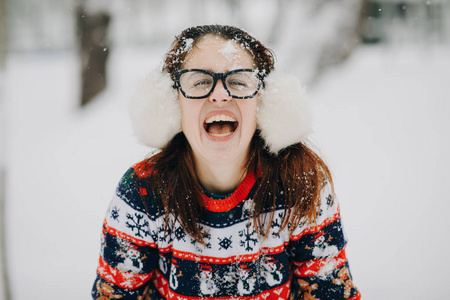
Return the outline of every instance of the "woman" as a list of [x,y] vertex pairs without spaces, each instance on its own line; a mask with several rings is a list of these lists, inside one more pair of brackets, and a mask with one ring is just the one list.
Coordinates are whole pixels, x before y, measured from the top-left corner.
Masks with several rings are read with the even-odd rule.
[[121,180],[104,222],[102,244],[97,277],[92,291],[93,299],[197,299],[201,298],[286,299],[360,299],[360,294],[353,285],[345,253],[346,242],[341,225],[338,204],[335,200],[330,172],[325,164],[304,142],[309,130],[309,118],[302,90],[296,80],[289,76],[274,73],[274,59],[272,53],[258,41],[240,29],[228,26],[213,25],[188,28],[178,36],[166,56],[163,71],[154,72],[131,104],[131,115],[135,132],[144,144],[162,150],[132,167]]

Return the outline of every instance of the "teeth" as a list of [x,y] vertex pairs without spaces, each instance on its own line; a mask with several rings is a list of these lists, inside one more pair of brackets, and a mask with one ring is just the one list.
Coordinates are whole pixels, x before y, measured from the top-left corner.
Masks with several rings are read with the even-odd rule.
[[228,136],[232,134],[233,134],[233,132],[230,132],[221,134],[207,133],[212,136],[221,137]]
[[236,122],[236,119],[232,118],[231,116],[225,115],[215,115],[210,117],[204,122],[208,124],[215,122],[223,121],[232,122]]

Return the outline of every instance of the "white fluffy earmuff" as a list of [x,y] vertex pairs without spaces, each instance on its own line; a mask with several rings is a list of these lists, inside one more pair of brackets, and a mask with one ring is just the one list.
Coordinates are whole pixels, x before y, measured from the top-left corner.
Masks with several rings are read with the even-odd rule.
[[173,82],[168,73],[156,69],[150,72],[131,100],[129,110],[132,126],[135,134],[141,143],[152,148],[161,148],[167,144],[177,133],[181,131],[181,111],[176,89],[173,88]]
[[[273,72],[265,80],[265,88],[260,90],[260,96],[257,114],[257,121],[261,134],[270,152],[276,154],[282,149],[305,139],[311,131],[311,115],[304,89],[297,78],[289,74]],[[130,114],[133,130],[141,143],[152,148],[163,148],[181,129],[181,112],[177,92],[173,87],[173,82],[168,73],[155,69],[149,74],[132,99],[130,105]]]
[[270,152],[276,154],[282,149],[299,142],[305,140],[312,130],[311,121],[310,105],[309,105],[304,88],[295,76],[285,73],[274,71],[267,76],[265,80],[265,88],[260,91],[260,96],[257,114],[257,122],[262,136]]

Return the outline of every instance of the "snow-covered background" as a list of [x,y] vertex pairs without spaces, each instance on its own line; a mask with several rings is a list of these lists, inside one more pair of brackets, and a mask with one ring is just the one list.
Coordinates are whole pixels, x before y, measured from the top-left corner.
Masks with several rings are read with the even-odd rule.
[[[450,149],[450,46],[444,43],[391,44],[360,46],[345,63],[330,70],[309,90],[314,110],[315,131],[311,139],[320,151],[332,170],[349,242],[347,249],[354,279],[365,299],[448,299],[447,280],[450,276],[450,223],[449,219]],[[150,69],[158,65],[170,42],[156,46],[118,46],[111,49],[108,67],[108,87],[93,103],[82,109],[77,106],[80,85],[78,57],[76,50],[10,52],[7,58],[7,67],[1,76],[0,93],[3,103],[6,140],[5,151],[7,170],[6,201],[7,251],[13,299],[90,299],[90,289],[95,276],[103,217],[118,180],[129,166],[145,157],[149,150],[138,144],[132,133],[127,114],[127,102],[135,88]],[[286,44],[290,36],[283,36],[284,43],[272,46],[282,69],[299,71],[295,61],[286,62],[282,55],[287,53]],[[185,24],[180,22],[168,30],[172,38]],[[265,27],[259,30],[255,20],[251,31],[259,38],[258,31],[264,38]],[[295,40],[294,46],[305,47]]]

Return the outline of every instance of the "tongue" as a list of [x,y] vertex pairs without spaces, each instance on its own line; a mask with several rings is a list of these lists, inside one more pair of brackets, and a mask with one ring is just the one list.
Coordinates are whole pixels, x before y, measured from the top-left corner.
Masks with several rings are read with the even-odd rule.
[[208,131],[211,134],[225,134],[234,131],[234,128],[232,124],[228,123],[214,123],[209,126]]

